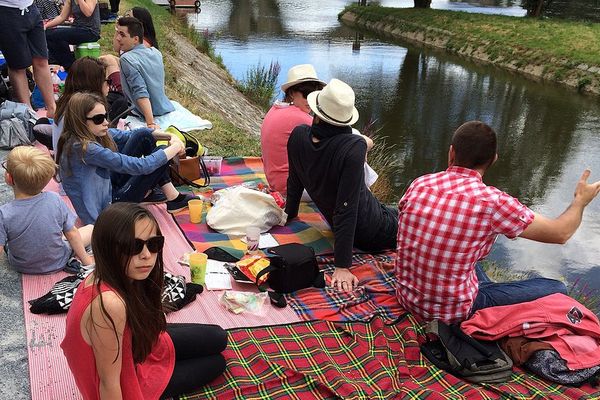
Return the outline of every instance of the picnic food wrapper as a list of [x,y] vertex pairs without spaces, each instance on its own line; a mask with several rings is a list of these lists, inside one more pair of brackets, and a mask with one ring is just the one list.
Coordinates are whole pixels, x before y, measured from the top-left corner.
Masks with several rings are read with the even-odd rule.
[[249,312],[253,314],[259,315],[263,314],[263,306],[268,296],[266,292],[258,293],[234,291],[225,291],[220,300],[220,302],[226,309],[235,314],[239,314],[243,312]]
[[261,276],[257,283],[256,278],[259,272],[270,265],[269,259],[260,255],[250,255],[235,263],[241,272],[254,282],[261,286],[267,279],[269,274],[267,273]]

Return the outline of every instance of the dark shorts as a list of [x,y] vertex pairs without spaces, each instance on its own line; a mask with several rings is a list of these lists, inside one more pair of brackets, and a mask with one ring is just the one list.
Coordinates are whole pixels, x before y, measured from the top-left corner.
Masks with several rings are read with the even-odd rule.
[[46,39],[42,19],[36,6],[32,4],[25,10],[21,10],[17,8],[0,6],[0,50],[3,54],[9,67],[15,70],[27,68],[32,65],[32,58],[37,57],[47,59],[48,57]]

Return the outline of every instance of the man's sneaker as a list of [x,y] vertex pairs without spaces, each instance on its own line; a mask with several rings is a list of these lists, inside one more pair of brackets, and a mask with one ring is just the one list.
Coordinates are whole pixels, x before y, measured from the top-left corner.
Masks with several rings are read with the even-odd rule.
[[188,207],[188,203],[190,200],[197,199],[198,197],[191,195],[184,195],[180,200],[174,199],[176,200],[168,201],[166,202],[167,206],[167,211],[170,213],[175,213],[184,209]]
[[167,199],[163,192],[159,188],[155,188],[142,200],[141,204],[158,204],[167,202]]

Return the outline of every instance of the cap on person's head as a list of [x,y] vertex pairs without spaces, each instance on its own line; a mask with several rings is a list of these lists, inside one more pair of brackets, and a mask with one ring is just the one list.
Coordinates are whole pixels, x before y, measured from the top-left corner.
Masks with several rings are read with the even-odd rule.
[[307,82],[318,82],[325,86],[325,82],[318,79],[316,71],[314,67],[310,64],[300,64],[292,67],[288,70],[287,81],[281,86],[281,90],[284,92],[291,87],[300,83]]
[[357,110],[354,106],[355,96],[353,89],[348,85],[340,80],[336,79],[332,79],[322,90],[313,92],[308,95],[307,101],[312,111],[323,121],[336,126],[351,126],[358,120],[359,114]]

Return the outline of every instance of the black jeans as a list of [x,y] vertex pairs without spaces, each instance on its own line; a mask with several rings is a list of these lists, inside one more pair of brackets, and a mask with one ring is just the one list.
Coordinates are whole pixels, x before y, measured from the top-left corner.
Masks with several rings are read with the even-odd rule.
[[361,237],[360,232],[355,235],[355,247],[367,252],[377,252],[389,249],[395,249],[396,245],[398,224],[398,209],[395,207],[388,207],[384,205],[381,205],[382,211],[382,220],[380,223],[378,230],[374,236]]
[[120,0],[110,0],[110,12],[116,14],[118,14],[119,10]]
[[161,398],[168,398],[192,392],[203,386],[222,374],[226,366],[226,361],[220,353],[227,347],[227,333],[221,327],[214,325],[177,323],[179,324],[167,324],[166,331],[172,339],[175,350],[175,367],[170,380]]
[[[146,195],[148,191],[157,186],[161,186],[171,181],[168,172],[168,163],[149,174],[145,175],[130,175],[112,172],[111,175],[111,180],[113,191],[112,198],[113,202],[133,202],[138,203],[142,201]],[[150,132],[145,129],[139,129],[131,132],[131,135],[127,142],[119,152],[126,155],[134,157],[140,157],[149,155],[161,148],[156,146],[156,141]]]
[[70,68],[75,60],[74,54],[71,51],[69,45],[77,45],[83,43],[99,41],[100,37],[93,32],[87,29],[78,27],[63,27],[59,26],[45,31],[49,55],[49,57],[53,62],[62,66],[66,69]]

